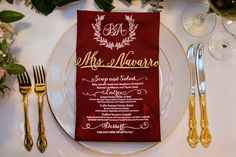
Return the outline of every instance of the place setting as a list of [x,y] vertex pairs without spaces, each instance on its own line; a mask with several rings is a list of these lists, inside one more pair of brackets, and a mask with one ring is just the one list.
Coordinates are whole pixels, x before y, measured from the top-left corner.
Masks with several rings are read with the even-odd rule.
[[[158,76],[154,82],[157,81],[157,87],[159,95],[157,102],[160,110],[155,109],[159,115],[155,117],[159,124],[155,127],[160,128],[154,131],[148,119],[142,120],[133,117],[146,117],[145,112],[135,108],[139,101],[145,102],[145,94],[152,93],[152,90],[129,85],[137,81],[141,83],[145,88],[145,80],[149,79],[148,75],[129,75],[133,73],[142,73],[141,70],[152,67],[142,67],[144,64],[142,59],[133,60],[128,57],[136,54],[135,49],[139,44],[133,48],[125,49],[139,40],[136,36],[138,27],[140,30],[143,25],[148,25],[148,16],[153,13],[117,12],[105,13],[86,11],[77,11],[77,22],[61,37],[48,62],[47,71],[50,92],[48,92],[48,98],[51,110],[62,129],[73,139],[89,149],[102,153],[126,155],[142,151],[151,148],[164,140],[178,125],[186,109],[186,104],[189,104],[189,125],[190,129],[187,138],[190,147],[195,148],[200,140],[204,148],[208,148],[212,140],[212,136],[209,126],[207,111],[206,91],[204,59],[204,45],[201,43],[197,45],[191,45],[188,50],[186,56],[180,43],[173,33],[158,21],[160,17],[160,13],[156,12],[154,19],[158,20],[156,28],[160,30],[156,37],[151,37],[152,31],[143,34],[149,34],[148,37],[142,36],[140,40],[152,38],[156,40],[159,47],[157,52],[159,55]],[[224,17],[235,17],[222,12],[218,13],[217,4],[210,0],[210,7],[203,3],[194,3],[187,6],[182,15],[182,21],[184,29],[193,36],[200,38],[211,33],[216,24],[217,16],[209,12],[215,12]],[[225,32],[220,33],[220,38],[216,38],[217,32],[212,35],[209,39],[209,52],[217,59],[227,59],[228,51],[233,50],[232,43],[235,39],[231,38],[229,32],[224,39]],[[199,91],[200,119],[201,130],[199,136],[197,131],[196,108],[196,98],[195,93]],[[151,128],[149,133],[152,138],[139,137],[139,134],[146,134],[145,128]],[[147,16],[140,25],[134,17]],[[148,49],[136,48],[139,50],[145,51],[144,55],[140,54],[138,55],[147,59],[146,53]],[[127,95],[134,91],[141,99],[133,100],[133,94]],[[124,29],[125,22],[128,23],[129,29]],[[178,90],[182,90],[181,96],[177,93]],[[121,37],[129,34],[128,38]],[[158,139],[151,139],[159,135]],[[192,25],[190,20],[195,20]],[[150,133],[155,131],[155,136]],[[123,19],[117,19],[117,17],[121,18],[123,14]],[[149,45],[148,39],[145,44]],[[198,10],[197,6],[203,8]],[[171,42],[172,47],[168,46]],[[193,13],[193,19],[190,18]],[[120,39],[117,41],[112,41],[116,39]],[[157,99],[153,97],[148,99]],[[127,70],[129,74],[125,74]],[[149,107],[147,104],[147,111]],[[135,131],[140,132],[136,134]]]
[[[210,113],[212,108],[209,99],[212,99],[207,79],[208,72],[206,68],[207,63],[206,52],[217,61],[224,63],[233,58],[235,51],[235,32],[236,6],[233,0],[226,1],[208,0],[203,2],[196,0],[190,2],[182,9],[178,20],[181,24],[183,32],[176,32],[169,27],[163,19],[163,15],[171,12],[167,5],[171,2],[158,0],[144,1],[140,2],[145,11],[137,11],[131,7],[137,2],[127,0],[119,2],[126,6],[126,9],[120,9],[116,2],[95,0],[90,7],[97,9],[76,8],[74,13],[75,21],[67,28],[63,28],[61,35],[57,35],[57,40],[47,56],[46,64],[29,64],[19,63],[11,51],[20,49],[13,47],[16,34],[13,22],[23,20],[28,15],[12,10],[0,10],[0,92],[4,94],[11,89],[7,80],[14,74],[17,82],[17,88],[15,96],[20,97],[21,102],[17,102],[22,109],[20,113],[22,117],[24,137],[21,137],[21,147],[25,147],[23,152],[35,154],[34,146],[40,154],[51,155],[58,151],[61,156],[70,156],[64,153],[63,147],[59,147],[63,142],[71,144],[71,156],[85,153],[78,151],[80,147],[99,155],[126,156],[143,153],[148,150],[151,152],[170,144],[172,140],[171,135],[176,131],[177,136],[184,134],[184,144],[179,145],[188,151],[211,151],[217,140]],[[78,2],[78,6],[88,3],[80,1],[54,1],[40,4],[34,1],[25,1],[26,7],[30,6],[44,17],[59,17],[58,13]],[[196,42],[183,41],[176,34],[184,33]],[[32,100],[37,104],[37,116],[31,114],[33,108],[29,105]],[[53,131],[58,138],[58,148],[56,144],[50,145]],[[14,1],[6,1],[7,5],[14,5]],[[65,150],[70,152],[70,145],[66,145]],[[215,27],[221,23],[222,29]],[[36,119],[37,129],[33,126]],[[38,130],[35,138],[34,130]],[[52,116],[53,122],[47,117]],[[183,140],[181,136],[175,139]],[[44,109],[46,104],[49,110]],[[35,93],[35,99],[31,95]]]
[[[123,155],[135,153],[148,149],[156,145],[166,138],[175,129],[182,118],[185,112],[189,98],[190,90],[190,72],[187,59],[182,47],[177,39],[170,30],[160,23],[160,13],[149,13],[119,12],[105,13],[86,11],[78,11],[78,22],[69,29],[59,41],[50,58],[47,67],[48,100],[53,114],[59,124],[62,128],[70,137],[89,149],[108,154],[119,154]],[[142,45],[143,38],[149,39],[145,45],[153,44],[157,46],[151,52],[159,53],[159,63],[153,59],[147,59],[146,54],[149,48]],[[151,76],[145,71],[156,65],[156,72]],[[157,83],[153,90],[148,84],[150,77],[154,77],[153,83]],[[151,117],[143,110],[151,110],[155,111],[155,117]],[[150,119],[155,119],[156,123],[152,131],[151,126]],[[151,109],[154,99],[159,107]],[[136,52],[140,57],[135,60],[132,59]],[[156,19],[156,24],[152,26],[151,19]],[[140,134],[151,134],[146,139]],[[148,97],[149,93],[155,92],[157,93],[152,96]],[[111,42],[117,35],[119,40]],[[81,53],[86,53],[81,57],[77,56]],[[147,30],[154,30],[157,32],[150,32]],[[122,39],[127,33],[128,37]],[[160,48],[155,44],[159,42]],[[87,21],[84,17],[90,17]],[[150,37],[151,33],[156,36]],[[182,89],[182,93],[177,92]],[[169,42],[173,45],[171,48]],[[143,102],[147,105],[145,108]],[[140,48],[136,47],[141,44]],[[139,28],[141,32],[137,32]],[[112,56],[110,60],[108,56]],[[122,28],[125,26],[129,28]]]

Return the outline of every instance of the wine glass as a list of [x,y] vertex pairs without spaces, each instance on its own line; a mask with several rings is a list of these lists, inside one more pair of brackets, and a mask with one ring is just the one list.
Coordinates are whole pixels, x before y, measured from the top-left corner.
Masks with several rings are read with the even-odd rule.
[[[227,30],[233,34],[236,34],[236,21],[232,21],[232,20],[236,20],[236,4],[235,0],[208,0],[210,6],[205,5],[207,4],[201,3],[193,3],[186,7],[182,15],[182,23],[184,28],[186,32],[193,36],[198,37],[202,37],[209,34],[214,28],[216,23],[216,18],[215,14],[209,14],[214,12],[218,15],[221,16],[225,19],[229,19],[223,22]],[[219,31],[212,34],[208,41],[208,47],[211,54],[213,56],[217,59],[221,60],[229,58],[233,53],[235,48],[234,43],[236,42],[233,36],[225,31]]]
[[215,14],[212,14],[208,13],[209,9],[209,7],[207,4],[201,3],[192,3],[186,7],[182,13],[181,22],[185,31],[189,34],[195,37],[202,37],[207,35],[211,33],[214,28],[216,24],[216,18]]
[[223,20],[223,24],[226,30],[233,35],[236,36],[236,21],[235,20],[231,20],[229,19],[223,18],[222,22]]
[[235,0],[208,0],[210,5],[211,10],[215,12],[219,15],[223,17],[223,24],[225,28],[229,33],[225,31],[217,32],[214,34],[212,36],[209,40],[208,45],[209,43],[209,50],[212,55],[216,58],[221,60],[226,59],[233,55],[235,51],[236,47],[234,43],[236,42],[235,38],[234,39],[233,35],[235,36],[236,34],[236,4]]
[[220,5],[218,5],[216,0],[211,0],[212,8],[219,14],[223,17],[223,24],[226,30],[233,35],[236,36],[236,4],[235,0],[226,0]]
[[235,52],[236,48],[235,43],[235,39],[232,35],[225,31],[219,31],[217,32],[212,34],[208,41],[208,46],[210,54],[215,58],[219,60],[224,60],[230,58]]

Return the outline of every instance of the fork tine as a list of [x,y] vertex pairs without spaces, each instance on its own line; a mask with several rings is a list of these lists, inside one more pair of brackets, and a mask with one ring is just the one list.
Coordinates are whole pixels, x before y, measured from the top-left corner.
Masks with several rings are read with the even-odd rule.
[[21,74],[20,75],[21,84],[24,84],[25,82],[24,74],[23,73]]
[[40,84],[40,78],[39,73],[38,66],[35,66],[35,72],[36,84]]
[[22,85],[23,84],[25,84],[25,76],[23,72],[20,76],[21,76]]
[[40,85],[42,82],[42,76],[40,66],[38,66],[37,69],[39,81]]
[[27,82],[27,78],[25,73],[22,74],[23,82],[24,83],[26,84]]
[[43,83],[45,83],[45,72],[43,66],[41,66],[43,78]]
[[33,66],[33,71],[35,84],[37,84],[38,83],[36,73],[36,69],[35,68],[37,67]]
[[28,74],[28,72],[25,72],[26,79],[26,83],[31,84],[30,78]]
[[41,75],[39,66],[37,66],[36,70],[37,68],[38,81],[41,85]]
[[22,83],[21,80],[20,75],[21,74],[17,75],[18,83],[21,84]]
[[41,83],[44,83],[44,77],[43,66],[39,66],[39,70],[40,74]]

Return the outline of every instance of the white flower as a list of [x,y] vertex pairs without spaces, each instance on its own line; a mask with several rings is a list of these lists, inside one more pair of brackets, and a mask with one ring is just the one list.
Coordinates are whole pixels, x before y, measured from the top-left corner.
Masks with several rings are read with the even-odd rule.
[[3,30],[4,29],[0,28],[0,38],[3,38],[4,34]]
[[16,33],[14,28],[11,24],[7,23],[0,22],[0,42],[1,42],[5,39],[10,47],[11,43],[12,45],[13,39],[13,38]]

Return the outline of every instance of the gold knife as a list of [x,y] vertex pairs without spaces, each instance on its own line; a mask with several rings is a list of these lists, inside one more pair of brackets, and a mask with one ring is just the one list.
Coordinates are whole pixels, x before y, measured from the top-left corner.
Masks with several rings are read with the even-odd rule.
[[198,44],[196,50],[196,66],[197,72],[196,70],[197,75],[197,79],[199,95],[200,106],[201,116],[201,131],[200,140],[203,146],[206,148],[210,145],[212,138],[211,134],[208,127],[209,126],[207,113],[206,100],[206,88],[205,77],[205,73],[204,68],[205,70],[204,57],[204,49],[203,44]]
[[192,45],[190,45],[187,52],[187,56],[189,61],[191,73],[191,92],[189,106],[189,130],[187,140],[189,144],[192,148],[195,148],[197,145],[199,140],[197,131],[196,127],[197,127],[195,106],[196,96],[195,97],[196,92],[195,81],[195,64],[196,56],[195,51],[195,47],[192,43]]

